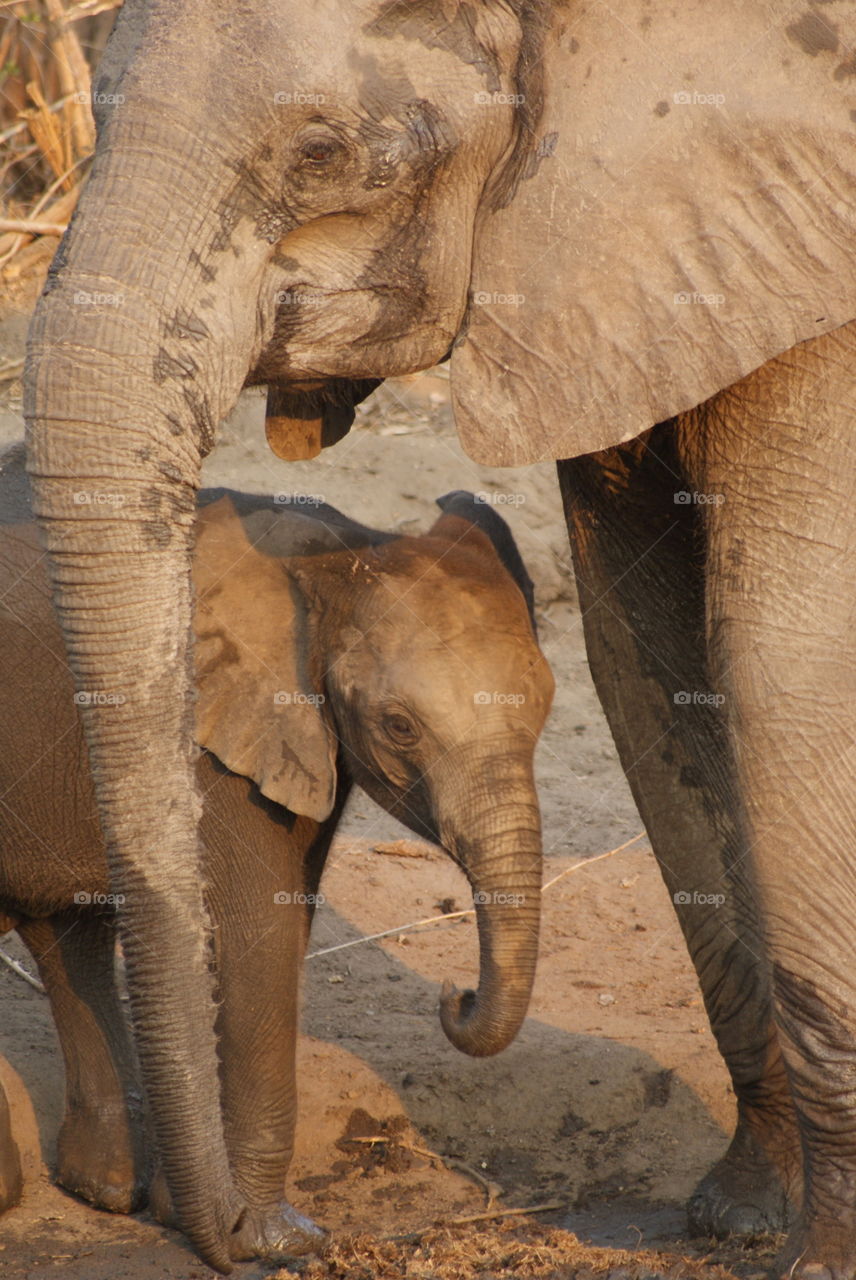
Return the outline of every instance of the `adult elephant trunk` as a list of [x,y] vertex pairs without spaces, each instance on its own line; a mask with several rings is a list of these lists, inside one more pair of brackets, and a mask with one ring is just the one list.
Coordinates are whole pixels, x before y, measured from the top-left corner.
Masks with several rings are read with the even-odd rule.
[[460,834],[460,821],[441,824],[442,842],[462,865],[472,886],[479,934],[480,966],[478,991],[457,992],[447,981],[441,994],[440,1013],[442,1028],[453,1045],[466,1054],[479,1057],[497,1054],[513,1040],[525,1019],[535,974],[540,924],[542,859],[540,820],[530,768],[516,782],[510,770],[492,786],[487,772],[481,783],[489,810]]
[[[28,456],[36,509],[49,553],[55,598],[81,706],[125,954],[136,1043],[162,1165],[180,1225],[210,1265],[229,1271],[228,1239],[244,1211],[231,1183],[220,1114],[207,920],[196,833],[199,809],[193,774],[190,557],[200,459],[210,446],[214,425],[239,393],[252,354],[255,296],[244,283],[264,267],[259,248],[250,244],[200,263],[194,248],[211,243],[216,231],[218,165],[197,146],[185,146],[181,172],[163,151],[162,137],[183,132],[174,115],[164,129],[163,108],[153,101],[116,128],[100,149],[77,216],[60,248],[31,328],[27,376]],[[218,273],[218,296],[226,298],[239,263],[244,285],[232,295],[252,297],[252,313],[243,318],[232,300],[225,319],[211,306],[211,271]]]

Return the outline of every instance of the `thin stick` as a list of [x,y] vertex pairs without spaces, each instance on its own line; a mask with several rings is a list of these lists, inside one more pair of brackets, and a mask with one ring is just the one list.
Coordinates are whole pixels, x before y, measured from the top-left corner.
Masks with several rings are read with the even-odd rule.
[[66,18],[67,23],[75,22],[83,18],[91,17],[106,11],[116,9],[122,4],[124,0],[82,0],[75,8],[67,13]]
[[572,872],[623,851],[640,840],[647,834],[643,831],[616,848],[577,863],[566,869],[542,886],[542,893],[564,877]]
[[369,942],[406,932],[418,928],[440,922],[475,915],[474,908],[446,914],[428,918],[371,935],[366,935],[356,939],[311,953],[306,956],[307,960],[336,952]]
[[[75,160],[68,169],[56,178],[39,199],[30,211],[30,217],[33,218],[43,210],[58,189],[74,171],[88,160],[88,156]],[[57,200],[51,211],[52,212],[62,204],[63,212],[70,206],[69,216],[77,200],[78,192],[75,188],[72,192],[67,192]]]
[[[307,960],[330,954],[365,943],[404,933],[440,922],[463,918],[475,915],[475,909],[471,908],[427,918],[374,934],[368,935],[310,953],[306,956]],[[645,832],[641,832],[616,848],[591,858],[580,861],[567,868],[544,885],[541,890],[542,894],[559,880],[565,876],[624,850],[644,837]]]
[[16,219],[0,218],[0,232],[14,232],[37,236],[45,235],[62,236],[66,229],[67,224],[44,221],[33,219]]
[[442,1225],[461,1225],[518,1215],[526,1215],[559,1210],[567,1207],[567,1203],[557,1201],[529,1207],[499,1209],[476,1215],[469,1215],[449,1220]]
[[25,363],[24,358],[0,365],[0,383],[15,380],[23,371]]
[[[48,214],[52,221],[56,219],[56,225],[62,228],[61,235],[68,223],[59,221],[63,218],[70,219],[80,192],[80,183],[58,198],[50,207]],[[36,216],[63,182],[85,160],[75,161],[71,168],[58,177],[39,200],[31,211],[28,220],[30,224],[37,222]],[[28,240],[33,238],[34,232],[24,234],[18,233],[11,246],[0,258],[0,268],[4,267],[18,252]]]
[[71,98],[67,109],[71,122],[77,157],[91,153],[95,140],[94,122],[89,104],[91,96],[91,80],[89,68],[76,34],[68,24],[66,12],[61,0],[44,0],[52,29],[53,37],[51,43],[63,92]]
[[17,960],[0,950],[0,960],[8,966],[15,974],[21,978],[36,990],[42,994],[46,994],[46,990],[42,982],[27,971]]
[[486,1197],[485,1210],[490,1210],[494,1204],[504,1193],[503,1187],[486,1178],[465,1162],[449,1157],[439,1157],[449,1170],[460,1172],[474,1180],[482,1187]]
[[485,1208],[489,1209],[493,1202],[504,1194],[502,1187],[488,1179],[463,1161],[404,1142],[392,1135],[378,1135],[346,1138],[347,1142],[371,1144],[370,1145],[385,1143],[396,1146],[433,1163],[438,1162],[453,1171],[460,1171],[478,1183],[484,1191],[487,1198]]

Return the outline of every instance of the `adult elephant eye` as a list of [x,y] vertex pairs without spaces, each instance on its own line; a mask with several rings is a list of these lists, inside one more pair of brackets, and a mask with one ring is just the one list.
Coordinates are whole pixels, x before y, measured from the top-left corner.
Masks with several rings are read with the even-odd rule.
[[388,735],[399,745],[411,745],[417,741],[418,735],[416,728],[406,716],[397,713],[386,715],[383,720],[383,726]]
[[300,146],[300,153],[302,160],[312,167],[321,167],[327,164],[343,150],[341,143],[337,139],[326,136],[319,136],[305,139]]

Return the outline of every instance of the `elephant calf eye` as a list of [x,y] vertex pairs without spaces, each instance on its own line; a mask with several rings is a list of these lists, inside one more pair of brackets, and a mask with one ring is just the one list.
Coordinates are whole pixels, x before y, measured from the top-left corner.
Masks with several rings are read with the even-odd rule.
[[384,717],[383,726],[388,735],[396,742],[401,745],[409,745],[416,742],[418,734],[414,726],[406,716],[399,714],[389,714]]

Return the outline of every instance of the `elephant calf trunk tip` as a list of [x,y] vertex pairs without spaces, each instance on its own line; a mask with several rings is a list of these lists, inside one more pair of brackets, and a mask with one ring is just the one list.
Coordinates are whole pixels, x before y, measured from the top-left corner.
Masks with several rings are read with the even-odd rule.
[[440,996],[440,1020],[444,1033],[455,1048],[469,1056],[484,1057],[496,1055],[508,1046],[518,1033],[526,1014],[526,1004],[519,1015],[499,1020],[486,1018],[482,1000],[477,992],[470,989],[459,991],[450,979],[445,979]]

